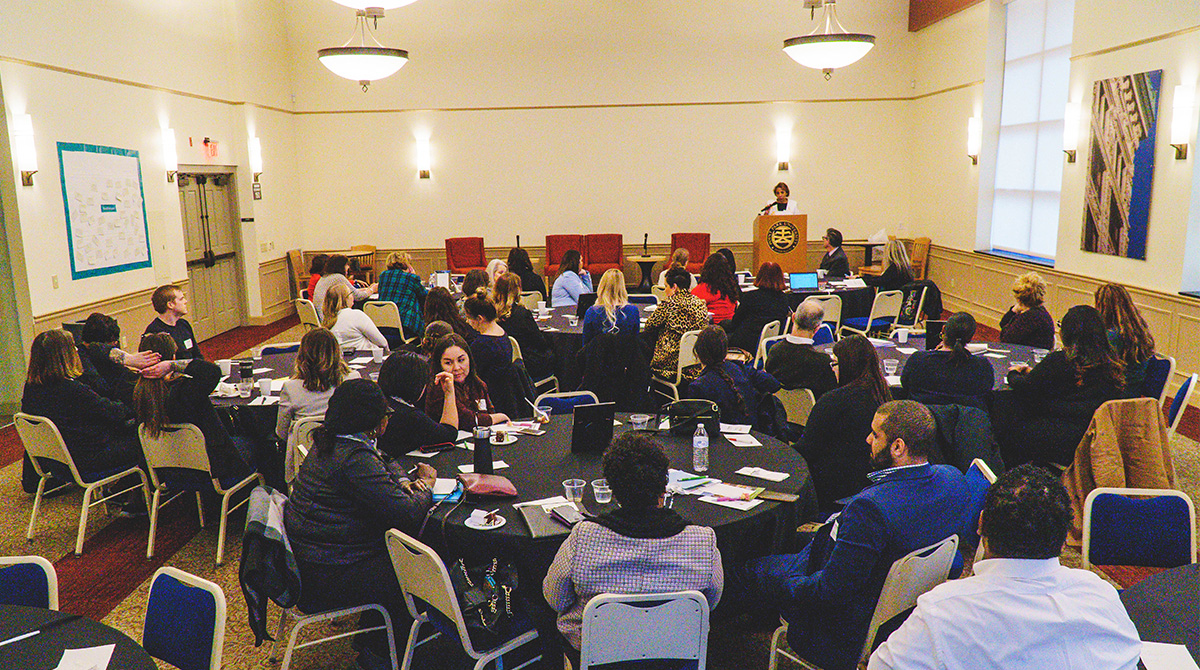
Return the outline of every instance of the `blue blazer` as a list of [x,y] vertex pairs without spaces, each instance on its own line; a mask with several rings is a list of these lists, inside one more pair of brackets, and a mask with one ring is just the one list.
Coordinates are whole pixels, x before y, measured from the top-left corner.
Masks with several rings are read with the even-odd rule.
[[913,551],[933,544],[957,533],[963,526],[968,506],[969,493],[963,474],[952,466],[926,464],[892,471],[851,498],[832,526],[830,535],[819,534],[809,552],[807,575],[792,583],[792,605],[783,615],[789,623],[788,644],[807,660],[827,670],[855,667],[887,573],[895,561]]
[[[737,388],[736,396],[734,391],[716,371],[706,368],[698,378],[690,382],[685,397],[711,400],[719,404],[721,414],[721,422],[735,424],[749,424],[757,427],[757,416],[759,399],[764,395],[773,393],[781,388],[780,383],[772,376],[755,368],[724,361],[723,366]],[[744,413],[737,412],[737,396],[743,400]]]
[[609,321],[605,309],[599,305],[595,305],[589,308],[583,317],[582,343],[585,347],[594,337],[602,332],[611,332],[622,335],[627,334],[637,334],[640,330],[640,312],[637,306],[631,304],[620,307],[616,311],[616,324]]

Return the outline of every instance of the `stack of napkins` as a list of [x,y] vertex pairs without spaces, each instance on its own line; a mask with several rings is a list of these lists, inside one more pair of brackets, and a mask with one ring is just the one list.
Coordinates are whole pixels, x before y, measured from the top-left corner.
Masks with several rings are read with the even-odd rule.
[[780,482],[791,476],[787,473],[772,471],[764,468],[747,466],[736,471],[737,474],[764,479],[775,482]]

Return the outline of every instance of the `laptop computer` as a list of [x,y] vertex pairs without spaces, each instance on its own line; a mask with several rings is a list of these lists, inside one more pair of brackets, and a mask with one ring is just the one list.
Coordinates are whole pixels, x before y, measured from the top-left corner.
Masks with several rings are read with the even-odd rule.
[[925,336],[926,350],[936,349],[940,344],[942,339],[942,331],[944,326],[947,322],[943,320],[926,320],[925,325],[926,329]]
[[574,408],[571,441],[571,452],[603,452],[612,441],[614,424],[615,402],[578,405]]
[[789,283],[791,291],[809,291],[818,289],[818,277],[816,272],[795,273],[789,273]]
[[576,316],[581,319],[583,318],[589,308],[596,304],[597,298],[597,294],[593,292],[591,293],[584,293],[580,294],[577,304]]

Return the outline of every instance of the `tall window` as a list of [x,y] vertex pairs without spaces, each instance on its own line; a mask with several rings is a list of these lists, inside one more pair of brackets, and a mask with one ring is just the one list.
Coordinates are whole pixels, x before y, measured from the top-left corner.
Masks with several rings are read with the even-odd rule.
[[1064,110],[1067,103],[1074,6],[1074,0],[1014,0],[1006,5],[1006,30],[1002,102],[997,150],[995,185],[991,226],[991,247],[997,249],[1053,259],[1056,250],[1062,170],[1062,141]]

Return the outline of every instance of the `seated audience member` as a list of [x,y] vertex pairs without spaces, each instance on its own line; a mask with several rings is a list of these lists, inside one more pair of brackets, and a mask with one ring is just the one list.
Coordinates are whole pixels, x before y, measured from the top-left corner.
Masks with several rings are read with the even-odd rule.
[[644,593],[698,590],[705,595],[710,608],[715,607],[721,596],[724,578],[720,554],[712,528],[688,524],[674,510],[663,507],[670,463],[653,437],[631,431],[616,438],[603,456],[603,473],[620,508],[578,523],[558,550],[543,582],[543,593],[550,606],[559,613],[557,625],[565,641],[564,649],[578,668],[583,612],[590,599],[602,593]]
[[911,399],[927,404],[949,404],[968,405],[987,410],[986,397],[994,385],[993,367],[986,358],[972,355],[965,346],[971,342],[976,330],[976,320],[968,313],[960,312],[951,316],[943,327],[941,344],[934,350],[920,350],[912,354],[906,363],[901,378],[901,384]]
[[179,359],[203,359],[191,325],[184,317],[188,314],[188,300],[183,291],[175,285],[164,285],[156,289],[151,298],[152,305],[158,316],[146,328],[143,335],[155,333],[166,333],[175,340]]
[[779,321],[781,328],[787,319],[790,311],[790,304],[784,292],[787,287],[780,265],[773,262],[766,262],[761,265],[754,283],[756,290],[742,292],[731,320],[727,323],[721,324],[729,334],[729,345],[745,350],[753,355],[757,350],[762,329],[765,325],[773,321]]
[[837,386],[837,378],[834,373],[829,355],[815,350],[813,346],[813,336],[823,323],[824,313],[822,304],[815,300],[807,299],[799,305],[793,316],[792,331],[781,340],[775,342],[767,353],[765,370],[786,389],[810,389],[816,399],[820,399],[823,394]]
[[310,301],[315,294],[316,286],[324,272],[325,263],[329,259],[329,255],[323,254],[317,254],[311,259],[309,272],[310,276],[308,286],[308,294]]
[[[669,270],[677,267],[685,270],[690,259],[690,253],[688,249],[682,247],[674,250],[667,266],[659,275],[657,283],[660,287],[667,287],[666,279],[666,275]],[[691,275],[691,282],[685,289],[690,291],[695,286],[696,282],[695,277]]]
[[525,367],[532,378],[538,380],[551,376],[554,372],[554,357],[550,343],[540,329],[532,312],[519,302],[524,280],[510,271],[497,278],[492,297],[497,313],[497,322],[507,334],[517,340]]
[[471,364],[475,373],[491,392],[491,396],[508,412],[514,409],[500,397],[511,398],[513,377],[513,349],[507,333],[497,322],[497,313],[495,305],[489,300],[487,290],[481,287],[465,301],[464,306],[469,323],[480,333],[470,344]]
[[[705,303],[686,289],[691,280],[691,275],[681,268],[672,268],[667,275],[667,288],[657,309],[646,320],[642,332],[647,341],[654,344],[651,365],[653,373],[665,378],[672,378],[676,373],[681,337],[685,332],[701,329],[709,325]],[[689,366],[684,372],[686,379],[694,379],[699,373],[699,366]]]
[[455,300],[447,289],[440,287],[435,287],[429,291],[426,297],[423,313],[425,323],[429,324],[435,321],[440,321],[450,325],[455,333],[469,342],[478,334],[463,317]]
[[[405,643],[411,620],[384,540],[387,529],[396,528],[414,537],[432,501],[432,489],[437,473],[429,464],[418,463],[416,481],[410,481],[395,461],[387,461],[375,447],[378,436],[386,432],[390,409],[379,387],[371,381],[359,379],[340,384],[330,399],[323,426],[316,431],[314,448],[301,465],[284,513],[284,527],[299,570],[302,587],[298,609],[304,612],[335,610],[372,603],[382,605],[392,618],[398,649]],[[383,630],[357,636],[360,668],[386,667],[390,649]],[[380,614],[368,611],[358,623],[362,629],[382,624]]]
[[1095,412],[1103,402],[1124,397],[1124,369],[1109,345],[1106,330],[1097,310],[1091,306],[1079,305],[1070,309],[1062,319],[1063,350],[1051,351],[1036,367],[1016,366],[1007,375],[1016,403],[1016,415],[1009,420],[997,422],[997,431],[1005,463],[1010,466],[1029,462],[1050,463],[1065,466],[1073,461],[1076,448],[1086,431]]
[[508,416],[495,410],[488,393],[488,387],[480,379],[472,365],[469,345],[456,333],[444,337],[435,344],[429,363],[428,384],[425,393],[425,411],[433,418],[441,417],[445,401],[440,385],[435,382],[438,373],[447,372],[452,375],[458,415],[458,425],[461,430],[469,431],[477,425],[487,426],[508,421]]
[[845,277],[850,274],[848,259],[842,247],[843,235],[837,230],[829,227],[822,239],[825,252],[820,263],[819,268],[825,271],[826,277],[833,278]]
[[915,611],[871,656],[869,670],[929,669],[934,670],[1009,670],[1015,668],[1054,668],[1064,670],[1135,670],[1142,652],[1138,634],[1115,589],[1091,571],[1064,567],[1059,558],[1073,515],[1068,493],[1060,481],[1036,467],[1020,466],[1003,474],[988,490],[979,523],[984,559],[974,564],[974,577],[946,582],[918,599]]
[[420,405],[428,382],[429,364],[417,354],[405,351],[391,354],[379,371],[378,383],[392,411],[386,431],[378,438],[378,448],[392,458],[397,458],[419,447],[456,441],[458,431],[458,410],[454,390],[453,376],[446,371],[435,374],[432,384],[441,390],[444,399],[439,418],[429,416]]
[[291,378],[285,381],[279,392],[276,434],[281,441],[290,442],[291,428],[297,420],[307,417],[324,415],[330,397],[343,380],[360,378],[359,372],[350,369],[344,360],[337,337],[331,331],[318,327],[306,333],[302,338],[294,365],[294,372]]
[[[387,269],[380,274],[378,283],[379,289],[378,300],[396,303],[402,325],[404,329],[404,334],[410,337],[418,335],[423,331],[424,323],[422,316],[422,307],[427,293],[426,289],[411,263],[405,259],[401,252],[392,252],[387,259]],[[399,342],[395,342],[392,348],[399,346]]]
[[544,280],[541,275],[534,270],[529,254],[525,249],[517,247],[510,250],[507,260],[508,272],[515,274],[519,277],[524,291],[535,291],[539,293],[542,301],[547,301],[548,294]]
[[491,279],[489,274],[486,270],[480,269],[476,269],[466,273],[461,287],[462,297],[460,300],[460,304],[470,297],[474,295],[479,288],[490,290],[491,286]]
[[326,294],[334,286],[344,286],[352,297],[351,306],[354,302],[366,300],[378,291],[378,283],[367,286],[356,287],[345,275],[348,260],[344,255],[334,254],[325,262],[324,271],[311,293],[311,300],[318,314],[318,318],[323,320],[327,316],[322,310],[326,300]]
[[731,273],[735,274],[735,283],[736,281],[736,261],[733,252],[727,248],[719,248],[716,253],[721,255],[726,261]]
[[1055,334],[1055,322],[1043,305],[1046,289],[1045,281],[1035,272],[1028,272],[1016,278],[1012,289],[1015,301],[1000,321],[1000,342],[1025,345],[1049,350],[1054,348]]
[[497,258],[491,260],[486,267],[486,271],[489,282],[489,287],[493,287],[496,279],[501,275],[508,272],[508,265],[504,260]]
[[740,293],[732,267],[723,254],[715,253],[704,262],[698,283],[690,292],[705,302],[707,312],[713,313],[713,323],[719,324],[733,317],[735,309]]
[[388,350],[388,342],[375,324],[363,311],[353,309],[350,291],[345,285],[337,285],[330,288],[325,297],[324,308],[325,317],[322,322],[322,328],[329,329],[336,337],[344,349],[364,350],[369,349],[373,346]]
[[1148,362],[1155,356],[1155,340],[1146,322],[1135,305],[1126,289],[1121,284],[1107,283],[1097,288],[1095,295],[1095,305],[1107,330],[1109,341],[1117,357],[1125,366],[1125,383],[1127,392],[1132,396],[1141,394]]
[[581,253],[573,249],[565,252],[560,262],[560,273],[554,282],[552,289],[552,306],[558,307],[577,305],[580,294],[594,292],[590,273],[581,268]]
[[800,554],[768,556],[750,561],[733,577],[743,588],[730,584],[729,595],[737,603],[780,613],[788,625],[788,644],[800,657],[826,670],[849,670],[856,667],[885,578],[893,563],[908,553],[944,540],[960,530],[967,514],[969,495],[964,476],[953,466],[929,464],[928,459],[935,440],[935,424],[928,410],[917,402],[903,400],[884,403],[874,415],[867,440],[873,470],[870,486],[848,500],[842,512],[820,529],[811,543]]
[[863,336],[853,335],[837,341],[833,348],[834,359],[833,364],[839,387],[824,393],[811,410],[801,439],[795,446],[807,462],[816,492],[821,512],[826,514],[838,509],[837,501],[857,493],[868,483],[871,453],[860,437],[869,432],[872,420],[880,406],[891,399],[890,391],[881,371],[879,359],[873,345]]
[[726,333],[720,326],[709,326],[700,332],[695,345],[695,353],[702,366],[702,373],[688,385],[687,397],[708,399],[719,404],[722,423],[752,425],[762,429],[758,416],[759,397],[773,393],[781,388],[779,382],[768,374],[754,368],[727,361],[728,343]]
[[424,334],[416,351],[423,359],[427,361],[431,358],[433,349],[437,341],[443,337],[454,332],[450,325],[443,321],[433,321],[426,326]]
[[217,414],[209,397],[222,377],[219,367],[214,363],[200,359],[176,360],[175,341],[164,332],[143,336],[139,350],[157,353],[163,362],[144,371],[134,390],[133,401],[139,419],[151,437],[158,437],[167,424],[194,424],[203,434],[213,476],[219,479],[244,477],[253,472],[257,462],[251,441],[240,435],[231,435]]
[[602,275],[597,292],[596,304],[588,309],[583,320],[582,342],[585,347],[594,337],[602,332],[617,334],[637,334],[640,328],[640,313],[637,306],[629,304],[624,275],[620,269],[609,269]]
[[896,239],[888,240],[885,248],[882,273],[878,276],[863,275],[862,279],[868,286],[877,287],[879,291],[898,290],[913,281],[913,272],[907,252],[903,242]]
[[78,380],[91,388],[103,397],[121,402],[132,408],[132,390],[139,376],[137,372],[159,362],[159,356],[151,352],[127,353],[119,348],[120,329],[116,319],[101,313],[93,313],[86,319],[80,334],[80,342],[78,349],[83,371]]

